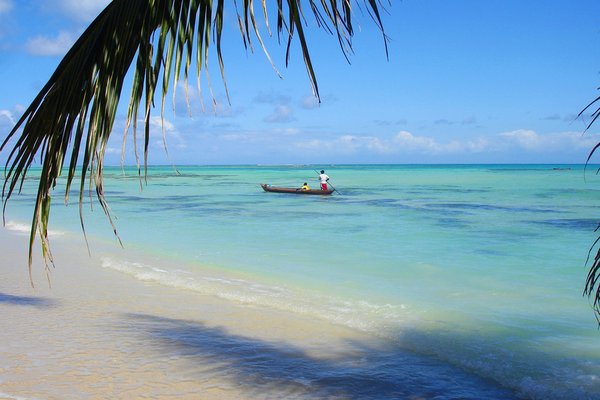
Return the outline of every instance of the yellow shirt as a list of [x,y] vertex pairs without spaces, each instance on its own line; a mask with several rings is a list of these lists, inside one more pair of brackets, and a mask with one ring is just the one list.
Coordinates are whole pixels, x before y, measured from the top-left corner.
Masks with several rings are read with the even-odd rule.
[[302,190],[310,190],[310,187],[307,185],[303,185],[301,189]]

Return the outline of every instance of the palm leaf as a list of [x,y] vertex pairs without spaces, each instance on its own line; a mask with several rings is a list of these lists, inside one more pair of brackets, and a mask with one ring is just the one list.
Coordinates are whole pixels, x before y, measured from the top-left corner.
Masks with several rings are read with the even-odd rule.
[[[592,307],[599,325],[600,325],[600,248],[598,248],[591,267],[587,276],[583,294],[588,296],[588,298],[592,299]],[[586,127],[586,132],[594,124],[600,115],[600,106],[594,111],[592,112],[590,121]],[[584,113],[593,106],[600,104],[600,97],[597,97],[586,106],[577,116],[577,118],[582,117]],[[585,165],[587,166],[593,156],[600,146],[600,143],[597,143],[588,154]],[[588,263],[593,250],[600,242],[600,236],[593,244],[590,249],[586,263]],[[600,229],[600,224],[599,226],[596,230]],[[599,168],[596,173],[600,172]]]
[[[112,131],[126,76],[135,59],[124,141],[130,128],[133,124],[134,147],[140,176],[141,164],[136,145],[138,115],[142,112],[144,124],[144,169],[147,165],[150,124],[150,117],[161,75],[161,115],[163,115],[166,95],[173,84],[173,96],[182,71],[186,81],[194,59],[198,81],[203,68],[208,77],[208,50],[214,43],[222,79],[225,86],[225,65],[222,55],[221,42],[225,11],[225,0],[114,0],[94,20],[64,57],[48,81],[23,114],[0,147],[0,151],[5,150],[11,138],[23,129],[9,155],[5,170],[6,177],[3,189],[4,208],[15,191],[20,191],[26,175],[36,156],[40,157],[42,166],[32,221],[29,245],[29,269],[31,278],[32,251],[36,234],[40,237],[46,268],[52,261],[48,239],[47,229],[51,207],[51,194],[67,160],[65,201],[79,170],[79,199],[81,224],[85,236],[82,208],[87,181],[118,237],[104,194],[103,161],[107,143]],[[286,64],[289,59],[290,45],[295,37],[299,42],[310,83],[317,98],[319,91],[304,29],[305,22],[301,2],[297,0],[275,0],[268,5],[277,8],[277,36],[287,38]],[[352,48],[351,38],[354,33],[351,21],[354,14],[350,0],[304,0],[310,7],[319,27],[335,34],[345,56]],[[253,0],[242,0],[240,29],[244,42],[250,44],[253,31],[266,52],[255,16]],[[381,29],[387,55],[387,38],[383,30],[380,13],[383,8],[379,0],[361,0],[376,25]],[[262,8],[268,32],[267,2],[262,0]]]

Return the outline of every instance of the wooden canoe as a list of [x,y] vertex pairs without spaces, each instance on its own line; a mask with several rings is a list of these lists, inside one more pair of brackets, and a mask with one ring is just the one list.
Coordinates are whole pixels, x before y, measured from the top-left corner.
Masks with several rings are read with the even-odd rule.
[[294,194],[313,195],[331,195],[334,190],[322,190],[318,189],[302,190],[299,188],[293,188],[277,187],[266,184],[261,184],[262,189],[267,192],[286,193]]

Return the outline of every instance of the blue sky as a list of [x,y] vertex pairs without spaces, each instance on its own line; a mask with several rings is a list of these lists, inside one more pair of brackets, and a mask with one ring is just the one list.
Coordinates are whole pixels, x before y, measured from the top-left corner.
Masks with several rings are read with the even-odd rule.
[[[277,76],[256,42],[254,54],[244,50],[230,1],[224,43],[225,69],[231,104],[226,99],[215,56],[210,68],[212,86],[219,106],[214,111],[204,75],[200,97],[193,77],[189,91],[191,117],[188,112],[183,85],[179,85],[174,103],[176,112],[171,112],[172,92],[168,96],[164,127],[171,160],[174,164],[445,163],[583,163],[594,144],[600,141],[600,123],[584,134],[586,119],[574,119],[578,112],[600,93],[600,3],[596,1],[497,1],[403,0],[386,7],[384,22],[389,41],[389,61],[386,57],[381,35],[369,17],[356,12],[354,50],[348,65],[334,37],[317,29],[313,20],[307,17],[309,41],[322,99],[320,106],[313,97],[297,43],[287,69],[283,50],[274,38],[266,44],[283,80]],[[108,0],[0,0],[0,138],[4,136],[47,79],[72,43]],[[126,88],[107,157],[107,164],[119,164],[128,92]],[[169,163],[163,148],[159,109],[154,111],[150,161],[153,165]],[[133,163],[133,141],[129,135],[125,158],[127,163]],[[6,152],[0,155],[0,163],[6,159]]]

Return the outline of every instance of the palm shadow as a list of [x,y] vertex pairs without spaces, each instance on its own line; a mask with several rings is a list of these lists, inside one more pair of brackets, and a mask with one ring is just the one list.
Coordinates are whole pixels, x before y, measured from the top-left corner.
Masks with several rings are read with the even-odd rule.
[[517,398],[514,393],[493,383],[442,362],[417,355],[389,345],[383,346],[360,343],[348,343],[351,351],[327,357],[316,356],[288,343],[271,342],[229,333],[222,327],[207,327],[201,322],[166,318],[144,314],[128,314],[128,326],[145,335],[144,339],[152,341],[153,348],[163,357],[187,360],[190,365],[186,372],[195,380],[204,381],[209,377],[232,382],[251,398],[351,399],[499,399],[508,400]]
[[44,309],[45,308],[51,308],[56,306],[56,302],[54,300],[46,298],[29,296],[22,296],[12,295],[0,292],[0,304],[4,304],[20,306],[26,306]]

